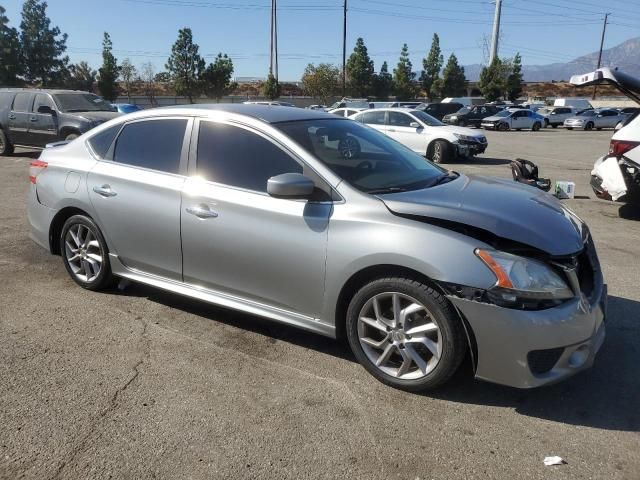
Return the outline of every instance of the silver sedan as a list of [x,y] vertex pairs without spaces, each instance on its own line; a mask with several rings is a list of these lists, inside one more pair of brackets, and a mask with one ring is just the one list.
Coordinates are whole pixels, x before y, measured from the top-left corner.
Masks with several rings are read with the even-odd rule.
[[595,129],[600,130],[604,128],[615,128],[618,124],[626,119],[626,116],[619,111],[614,109],[603,109],[595,110],[589,109],[577,113],[575,116],[569,118],[564,121],[564,127],[570,130],[574,129],[589,130]]
[[223,105],[164,108],[134,113],[109,122],[71,142],[49,146],[31,165],[28,213],[32,239],[53,254],[60,255],[70,277],[84,289],[106,289],[122,278],[332,337],[346,337],[357,360],[380,381],[411,392],[433,388],[449,380],[469,351],[477,378],[526,389],[557,381],[591,366],[604,338],[606,289],[590,233],[584,223],[549,194],[511,181],[461,175],[443,169],[383,134],[351,120],[312,110],[256,105]]

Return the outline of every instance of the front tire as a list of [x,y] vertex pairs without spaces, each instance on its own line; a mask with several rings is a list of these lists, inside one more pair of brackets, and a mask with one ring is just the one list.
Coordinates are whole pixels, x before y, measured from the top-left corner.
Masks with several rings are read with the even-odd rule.
[[429,286],[408,278],[394,277],[374,280],[360,289],[351,300],[347,313],[346,326],[348,341],[355,356],[365,369],[381,382],[395,388],[414,392],[434,389],[447,381],[459,367],[466,351],[464,330],[453,308],[445,298]]
[[100,290],[112,286],[115,280],[111,270],[106,242],[100,230],[90,217],[83,215],[74,215],[67,220],[62,229],[60,239],[61,253],[65,267],[73,280],[82,287],[89,290]]
[[448,141],[440,140],[436,140],[430,148],[430,160],[438,164],[447,163],[451,161],[452,154],[451,150],[452,150],[451,146]]
[[534,131],[535,132],[540,130],[541,128],[541,126],[539,122],[536,122],[532,127],[532,131]]
[[591,131],[592,130],[594,126],[593,122],[589,122],[585,125],[584,130],[589,131]]
[[550,124],[549,120],[545,118],[544,121],[544,128],[548,128]]
[[506,131],[510,130],[510,125],[507,123],[503,122],[498,125],[498,130],[501,131]]

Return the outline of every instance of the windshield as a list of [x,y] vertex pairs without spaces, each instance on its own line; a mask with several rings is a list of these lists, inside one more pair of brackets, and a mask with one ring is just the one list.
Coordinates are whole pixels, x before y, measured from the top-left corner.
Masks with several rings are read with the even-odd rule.
[[495,117],[509,117],[512,113],[512,112],[507,110],[503,110],[498,112],[493,115]]
[[100,97],[96,95],[88,93],[70,93],[68,94],[55,94],[53,96],[61,111],[66,112],[80,112],[103,111],[112,112],[116,110],[107,102]]
[[592,110],[586,110],[579,112],[575,115],[580,116],[585,116],[589,117],[591,116],[595,116],[595,112]]
[[467,107],[464,107],[462,108],[455,113],[461,115],[471,112],[471,108]]
[[444,126],[444,124],[440,121],[428,114],[423,111],[417,110],[413,110],[410,114],[417,118],[421,121],[428,126]]
[[322,162],[337,175],[359,190],[368,193],[386,193],[424,188],[435,184],[442,178],[447,176],[444,170],[428,161],[423,157],[383,134],[373,129],[351,120],[335,118],[281,123],[275,125],[317,159]]

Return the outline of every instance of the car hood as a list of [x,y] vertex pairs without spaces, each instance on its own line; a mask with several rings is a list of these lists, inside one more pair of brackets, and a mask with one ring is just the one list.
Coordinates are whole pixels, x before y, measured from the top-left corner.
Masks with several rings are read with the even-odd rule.
[[102,121],[104,122],[122,115],[122,114],[118,112],[97,111],[93,112],[74,112],[79,116],[84,118],[90,121]]
[[511,117],[502,117],[494,116],[490,116],[482,119],[483,122],[493,122],[498,121],[509,118]]
[[583,222],[553,196],[538,189],[509,180],[486,177],[460,175],[456,180],[434,187],[413,191],[381,195],[379,197],[391,212],[395,214],[449,221],[474,227],[490,232],[496,236],[528,245],[554,256],[562,256],[576,253],[583,248]]
[[465,127],[453,126],[448,125],[443,127],[438,128],[442,128],[451,133],[455,133],[472,137],[483,137],[485,134],[480,133],[476,130]]

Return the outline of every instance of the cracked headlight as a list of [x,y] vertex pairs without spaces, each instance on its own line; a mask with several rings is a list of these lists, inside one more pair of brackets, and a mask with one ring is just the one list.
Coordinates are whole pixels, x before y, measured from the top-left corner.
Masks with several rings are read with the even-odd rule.
[[505,302],[515,304],[530,300],[564,300],[574,297],[574,293],[563,279],[549,266],[539,261],[495,250],[476,249],[475,253],[494,274],[497,280],[495,286],[489,291]]

